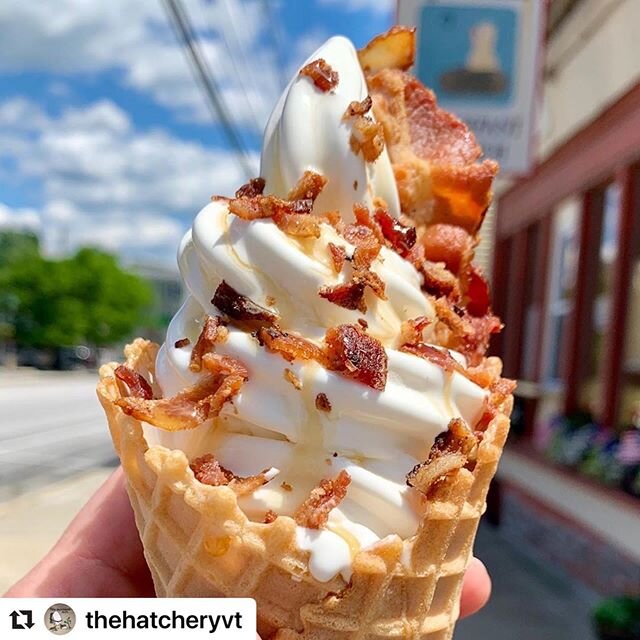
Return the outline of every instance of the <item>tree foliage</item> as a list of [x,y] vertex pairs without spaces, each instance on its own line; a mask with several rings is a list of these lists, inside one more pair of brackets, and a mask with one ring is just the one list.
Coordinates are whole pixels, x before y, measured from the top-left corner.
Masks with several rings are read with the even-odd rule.
[[126,339],[141,322],[153,299],[152,289],[145,280],[121,268],[114,256],[95,249],[83,248],[70,258],[59,260],[46,259],[37,252],[27,251],[0,261],[0,313],[13,327],[14,339],[19,346],[49,347],[82,344],[105,346]]

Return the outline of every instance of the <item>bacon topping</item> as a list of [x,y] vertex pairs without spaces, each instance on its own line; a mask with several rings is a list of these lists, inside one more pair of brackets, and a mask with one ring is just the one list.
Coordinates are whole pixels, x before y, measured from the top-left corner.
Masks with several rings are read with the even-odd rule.
[[310,200],[314,202],[325,186],[327,182],[327,178],[313,171],[307,170],[290,191],[287,196],[287,200],[291,201],[306,200]]
[[252,198],[263,194],[265,186],[265,178],[260,177],[249,179],[249,182],[240,187],[235,193],[236,198],[241,198],[243,197]]
[[343,469],[335,479],[321,479],[319,486],[311,491],[310,495],[295,512],[294,517],[297,525],[307,528],[319,529],[327,523],[330,512],[339,505],[346,495],[347,489],[351,481],[350,475]]
[[185,337],[176,341],[174,344],[174,348],[179,349],[190,345],[191,343],[190,339]]
[[209,418],[217,416],[225,403],[235,396],[248,377],[246,370],[242,364],[232,358],[219,356],[215,354],[206,354],[202,360],[202,364],[209,373],[194,385],[185,389],[173,397],[153,400],[136,397],[119,398],[116,403],[125,413],[137,419],[168,431],[173,431],[193,429]]
[[381,390],[385,388],[387,376],[388,358],[383,346],[379,341],[363,332],[359,326],[345,324],[328,330],[325,337],[330,363],[329,369],[341,372],[345,376],[355,379],[377,390]]
[[426,327],[431,324],[431,320],[423,315],[416,318],[404,321],[401,326],[401,342],[404,344],[409,344],[414,345],[422,342],[423,332]]
[[477,266],[471,265],[467,273],[465,297],[466,297],[466,310],[473,316],[480,318],[486,316],[490,311],[490,293],[488,283]]
[[379,225],[384,237],[388,242],[391,248],[403,257],[407,257],[409,253],[415,244],[417,235],[415,227],[403,225],[389,213],[387,209],[379,206],[374,213],[374,219]]
[[147,400],[153,399],[153,391],[150,385],[142,375],[130,368],[124,365],[119,365],[114,372],[116,378],[125,383],[129,390],[130,396]]
[[228,336],[228,331],[221,318],[217,317],[207,316],[199,337],[192,351],[189,367],[191,371],[196,372],[201,371],[202,365],[202,357],[214,348],[215,344],[224,342]]
[[215,457],[210,453],[195,459],[191,462],[190,467],[198,481],[209,486],[227,486],[233,490],[238,496],[246,495],[252,493],[267,482],[266,472],[252,476],[245,477],[237,476],[232,472],[221,465]]
[[355,269],[352,277],[349,282],[336,285],[322,287],[318,292],[320,296],[337,305],[352,310],[358,310],[362,313],[366,313],[367,307],[364,297],[366,287],[369,286],[376,296],[381,299],[386,299],[384,283],[376,273],[362,269]]
[[346,249],[342,246],[338,246],[333,243],[329,242],[328,245],[330,252],[333,266],[336,273],[340,273],[342,269],[347,258]]
[[347,108],[343,116],[343,120],[347,120],[358,116],[362,116],[366,114],[372,107],[372,100],[371,96],[367,95],[366,98],[361,101],[352,101]]
[[320,393],[316,396],[315,403],[316,408],[320,411],[327,412],[331,412],[332,406],[326,394]]
[[420,239],[425,249],[425,256],[427,260],[434,262],[443,262],[449,271],[455,274],[460,273],[462,269],[468,266],[473,256],[474,244],[472,236],[462,227],[450,224],[439,223],[428,226]]
[[264,524],[269,524],[275,521],[277,517],[277,514],[272,510],[268,510],[265,514],[263,521]]
[[256,336],[261,345],[264,345],[271,352],[278,353],[287,360],[291,362],[297,359],[306,360],[314,360],[322,364],[326,363],[326,357],[322,349],[309,341],[305,339],[283,331],[276,327],[261,327],[258,331]]
[[300,70],[299,74],[310,78],[316,87],[325,93],[333,89],[337,86],[339,79],[338,72],[333,69],[322,57],[309,63]]
[[376,122],[371,118],[367,116],[357,116],[354,121],[349,141],[352,152],[357,156],[361,151],[363,157],[366,162],[374,162],[380,155],[384,149],[384,132],[381,124]]
[[293,491],[293,487],[288,483],[286,481],[282,481],[280,486],[281,486],[282,489],[288,492],[289,492]]
[[278,316],[267,309],[257,304],[247,297],[241,294],[223,280],[217,288],[213,298],[211,301],[218,309],[237,322],[248,323],[254,326],[261,326],[265,324],[273,324],[278,320]]
[[407,485],[416,488],[424,494],[428,494],[431,488],[441,479],[459,470],[475,458],[478,441],[476,437],[465,421],[459,417],[450,421],[448,429],[437,436],[426,461],[415,466],[406,476]]
[[288,368],[284,368],[284,375],[285,379],[289,382],[298,390],[302,389],[302,383],[300,380],[292,370]]

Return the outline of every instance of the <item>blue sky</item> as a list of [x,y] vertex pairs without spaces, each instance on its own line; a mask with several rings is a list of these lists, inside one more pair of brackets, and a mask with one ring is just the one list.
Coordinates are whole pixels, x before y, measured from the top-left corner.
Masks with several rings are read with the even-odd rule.
[[[29,228],[39,233],[46,252],[59,255],[87,243],[119,252],[125,260],[172,264],[180,236],[212,193],[231,193],[245,178],[219,124],[214,122],[158,0],[96,2],[89,0],[45,0],[41,2],[5,0],[0,5],[0,154],[0,227]],[[183,0],[198,35],[200,43],[257,170],[261,130],[285,80],[308,55],[328,37],[338,33],[350,36],[358,47],[392,24],[395,0]],[[277,19],[276,37],[269,14]]]

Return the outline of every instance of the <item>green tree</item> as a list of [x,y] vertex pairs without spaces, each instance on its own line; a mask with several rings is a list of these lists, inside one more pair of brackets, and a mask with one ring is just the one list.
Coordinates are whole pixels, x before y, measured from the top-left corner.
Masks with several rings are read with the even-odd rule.
[[39,241],[37,236],[30,232],[25,232],[10,230],[0,231],[0,268],[5,266],[18,259],[37,256],[39,253]]
[[152,290],[146,281],[122,269],[114,257],[99,250],[86,248],[80,250],[71,258],[60,260],[47,259],[37,254],[17,257],[0,269],[0,305],[9,301],[12,308],[0,312],[13,323],[15,341],[20,346],[51,347],[86,343],[98,346],[110,345],[126,338],[142,320],[153,299]]

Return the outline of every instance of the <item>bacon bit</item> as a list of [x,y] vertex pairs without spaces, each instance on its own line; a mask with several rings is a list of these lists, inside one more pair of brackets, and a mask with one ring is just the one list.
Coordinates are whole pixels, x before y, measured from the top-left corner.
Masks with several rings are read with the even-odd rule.
[[289,382],[299,391],[303,386],[301,381],[291,369],[285,367],[284,371],[284,375],[285,379]]
[[501,407],[510,395],[512,395],[517,385],[516,381],[504,378],[500,378],[490,386],[490,406],[497,408]]
[[443,432],[437,436],[426,461],[415,466],[406,476],[406,482],[408,486],[416,488],[424,494],[428,494],[433,485],[443,478],[458,471],[475,458],[478,441],[476,437],[465,421],[459,417],[450,421],[447,431]]
[[384,283],[378,275],[371,271],[363,269],[355,269],[351,279],[349,282],[331,286],[321,287],[318,293],[323,298],[341,307],[366,313],[367,307],[364,297],[365,288],[368,286],[379,299],[386,300],[385,287]]
[[365,330],[369,327],[368,322],[363,318],[359,318],[357,321],[360,326]]
[[347,108],[343,116],[343,121],[359,116],[364,116],[367,112],[371,110],[372,106],[372,100],[371,96],[367,95],[367,97],[361,101],[352,101]]
[[445,350],[421,342],[416,344],[406,344],[400,347],[400,351],[413,354],[431,362],[445,371],[450,373],[454,371],[462,372],[466,375],[463,367]]
[[466,307],[467,311],[473,316],[478,317],[483,317],[490,312],[490,296],[489,285],[478,267],[471,265],[467,272],[465,297],[467,298]]
[[352,152],[357,156],[361,151],[363,157],[366,162],[374,162],[380,155],[384,149],[384,131],[382,125],[374,120],[370,117],[361,115],[356,117],[353,124],[349,142]]
[[342,224],[342,218],[340,212],[336,210],[327,211],[322,214],[329,224],[335,228],[339,231]]
[[462,353],[466,356],[471,366],[480,364],[487,349],[492,334],[499,332],[502,328],[502,324],[498,318],[492,314],[479,317],[472,316],[455,306],[447,299],[442,297],[435,300],[434,304],[439,322],[436,326],[436,332],[439,343]]
[[227,486],[233,490],[239,496],[247,495],[251,493],[268,482],[265,472],[252,476],[245,477],[237,476],[232,472],[221,465],[213,455],[209,453],[196,459],[191,462],[190,467],[198,481],[209,486]]
[[270,524],[276,520],[278,516],[277,515],[273,510],[268,510],[265,515],[263,521],[264,524]]
[[291,201],[283,200],[272,195],[261,195],[253,198],[243,197],[229,201],[229,211],[241,218],[249,221],[258,219],[273,218],[287,214],[310,214],[313,206],[313,201],[310,199]]
[[270,306],[274,306],[276,303],[276,299],[274,296],[268,295],[267,295],[265,299],[266,303]]
[[431,319],[424,316],[420,316],[416,318],[404,321],[401,326],[401,342],[404,344],[409,344],[414,345],[422,342],[424,329],[431,323]]
[[315,238],[319,238],[321,233],[320,228],[320,219],[313,215],[301,215],[298,213],[288,214],[290,213],[280,213],[273,216],[274,221],[281,231],[291,236],[307,238],[311,237]]
[[[361,225],[370,229],[373,233],[376,239],[380,245],[384,244],[384,237],[380,228],[371,215],[367,206],[362,203],[354,203],[353,210],[354,217],[357,225]],[[358,244],[358,242],[356,241],[351,244]]]
[[263,194],[266,182],[264,178],[260,177],[249,179],[249,182],[240,187],[235,193],[235,198],[253,198]]
[[147,400],[151,400],[153,397],[153,391],[150,385],[142,375],[130,368],[121,364],[114,371],[116,378],[123,382],[128,387],[130,396]]
[[228,331],[222,322],[222,319],[218,317],[207,316],[199,337],[192,351],[190,360],[189,369],[194,372],[200,372],[202,367],[202,357],[208,352],[212,350],[216,344],[226,341],[228,335]]
[[262,326],[265,324],[273,324],[278,320],[278,316],[265,308],[258,305],[247,297],[239,293],[232,287],[223,280],[217,288],[213,298],[211,301],[218,309],[237,322],[248,323],[254,326]]
[[388,358],[383,346],[379,341],[364,333],[359,326],[345,324],[328,330],[325,337],[330,363],[329,368],[361,382],[377,390],[383,390],[386,384],[387,376]]
[[320,287],[318,293],[321,297],[338,306],[351,310],[357,310],[362,313],[366,313],[367,307],[364,297],[365,287],[365,283],[352,279],[351,281],[337,285]]
[[319,529],[326,524],[330,513],[333,509],[339,505],[346,495],[347,489],[351,481],[350,475],[343,469],[335,479],[321,479],[319,486],[311,491],[310,495],[294,513],[294,519],[299,526],[315,529]]
[[416,242],[417,234],[415,227],[404,225],[390,214],[386,208],[378,207],[374,213],[374,218],[380,227],[384,237],[388,242],[391,248],[403,257],[407,257]]
[[[140,420],[167,431],[175,431],[193,429],[209,418],[218,415],[224,403],[232,398],[239,390],[243,381],[236,376],[228,376],[217,374],[209,374],[192,386],[187,388],[172,398],[165,398],[155,400],[131,397],[116,399],[116,405],[120,407],[124,413]],[[209,354],[202,359],[205,364]]]
[[314,344],[305,339],[285,332],[276,327],[261,327],[258,331],[256,336],[260,344],[266,347],[270,351],[279,354],[291,363],[296,359],[307,360],[315,360],[321,364],[325,364],[327,360],[323,350]]
[[333,89],[337,86],[339,79],[338,72],[333,70],[332,68],[322,57],[309,63],[300,70],[299,74],[310,78],[318,89],[325,93]]
[[472,237],[464,228],[451,224],[441,224],[427,226],[421,238],[421,242],[425,249],[425,256],[427,260],[434,262],[443,262],[451,273],[458,274],[462,268],[467,266],[471,260],[473,255],[474,242]]
[[280,486],[284,491],[291,492],[293,491],[293,486],[285,481],[283,481]]
[[185,337],[185,338],[178,340],[174,343],[174,347],[177,349],[185,347],[191,344],[190,339]]
[[413,262],[417,269],[423,276],[423,282],[422,286],[423,290],[431,295],[438,297],[446,297],[455,300],[459,300],[460,296],[460,287],[458,278],[445,268],[443,264],[431,262],[425,260],[419,263]]
[[320,411],[329,412],[332,410],[332,406],[326,394],[320,393],[316,396],[315,403],[316,408]]
[[327,178],[313,171],[307,170],[290,191],[287,196],[287,200],[291,201],[306,200],[310,200],[314,202],[327,183]]
[[333,243],[329,242],[328,245],[330,252],[333,266],[336,273],[340,273],[342,269],[347,258],[347,254],[345,248],[342,246],[338,246]]

